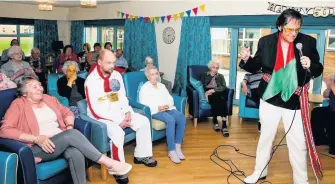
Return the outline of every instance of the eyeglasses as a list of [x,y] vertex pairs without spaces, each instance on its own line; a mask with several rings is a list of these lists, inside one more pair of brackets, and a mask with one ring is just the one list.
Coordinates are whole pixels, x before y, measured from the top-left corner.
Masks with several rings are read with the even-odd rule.
[[20,53],[13,53],[13,55],[23,55]]
[[290,33],[294,32],[293,31],[297,33],[299,33],[301,29],[301,28],[294,29],[292,28],[284,28],[284,31]]

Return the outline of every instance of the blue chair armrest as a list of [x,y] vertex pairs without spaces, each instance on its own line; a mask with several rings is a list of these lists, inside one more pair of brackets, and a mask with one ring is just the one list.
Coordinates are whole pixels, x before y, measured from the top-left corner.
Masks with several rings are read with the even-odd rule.
[[3,181],[4,181],[5,184],[16,184],[17,180],[16,178],[17,176],[18,158],[17,154],[13,153],[5,152],[0,151],[0,178],[5,178],[0,180]]
[[89,140],[91,140],[91,127],[92,127],[91,123],[88,122],[78,118],[76,118],[74,124],[74,128],[78,130]]
[[0,151],[3,151],[17,154],[19,158],[18,177],[18,183],[33,184],[39,183],[37,181],[35,162],[35,160],[33,154],[30,148],[30,147],[25,144],[18,141],[2,138],[0,138]]
[[105,123],[100,122],[85,115],[81,115],[81,117],[80,118],[85,121],[90,123],[91,125],[91,132],[90,141],[99,151],[103,153],[107,153],[110,150],[109,145],[107,145],[105,144],[109,142],[109,140],[107,132],[107,127]]
[[322,103],[322,107],[330,106],[329,105],[329,99],[324,99]]
[[67,98],[59,95],[58,92],[52,90],[48,92],[49,95],[54,97],[58,99],[59,102],[63,105],[67,107],[69,107],[69,102]]
[[185,97],[181,97],[176,95],[172,95],[174,101],[174,105],[175,105],[178,111],[184,114],[185,114],[186,99]]
[[190,110],[189,108],[189,110],[191,115],[195,118],[199,118],[200,114],[199,116],[200,111],[199,113],[200,106],[199,103],[199,92],[193,88],[189,83],[186,88],[187,92],[188,99],[189,105]]
[[145,114],[145,115],[149,120],[150,124],[151,136],[153,138],[152,122],[150,107],[149,109],[149,107],[144,105],[132,100],[130,100],[129,103],[131,107],[136,108],[142,110]]

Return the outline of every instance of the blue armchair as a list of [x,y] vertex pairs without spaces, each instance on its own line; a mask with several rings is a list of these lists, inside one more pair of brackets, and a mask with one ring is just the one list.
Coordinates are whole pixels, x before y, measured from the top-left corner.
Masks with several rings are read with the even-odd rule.
[[[198,117],[199,119],[203,118],[210,117],[212,116],[210,109],[211,110],[210,106],[206,105],[202,105],[200,102],[199,93],[190,83],[190,79],[191,77],[196,80],[200,81],[201,75],[201,74],[206,72],[210,70],[208,68],[207,66],[197,65],[191,65],[193,66],[188,66],[187,71],[187,80],[188,78],[186,89],[187,94],[188,98],[189,108],[189,114],[194,117],[193,118],[195,128],[197,125]],[[228,122],[231,122],[231,116],[233,111],[233,107],[234,89],[232,89],[226,88],[225,93],[225,99],[227,100]]]
[[[143,71],[140,71],[136,72],[131,72],[123,74],[123,78],[127,96],[128,96],[129,100],[131,106],[135,108],[144,110],[146,116],[149,120],[151,124],[152,132],[152,141],[154,141],[165,137],[166,136],[165,129],[166,128],[165,123],[158,120],[152,120],[151,115],[150,108],[139,103],[138,101],[140,88],[142,84],[144,84],[147,80],[146,76],[145,76]],[[172,96],[174,100],[174,105],[176,106],[177,110],[184,114],[185,114],[185,112],[186,98],[181,97],[176,95],[172,95]]]
[[[18,155],[19,161],[18,163],[17,178],[18,183],[33,184],[54,184],[58,183],[60,184],[73,183],[70,173],[68,169],[68,164],[66,160],[62,158],[58,159],[48,162],[43,162],[36,165],[32,151],[29,146],[18,141],[2,138],[0,138],[0,151],[5,152],[14,153]],[[0,91],[0,114],[1,120],[9,107],[12,101],[15,99],[16,89],[9,89],[11,90]],[[79,119],[75,119],[75,128],[81,132],[90,140],[91,131],[91,127],[90,123],[84,121]],[[87,167],[92,163],[87,160],[86,165]]]
[[240,89],[240,93],[239,102],[240,100],[239,107],[239,120],[240,124],[242,124],[243,118],[258,119],[259,119],[259,105],[250,98],[246,96],[242,93],[242,85],[241,85]]
[[[69,107],[69,103],[67,98],[59,95],[58,92],[57,82],[59,78],[63,77],[65,75],[62,73],[53,73],[48,75],[48,85],[47,83],[48,90],[47,90],[49,95],[52,96],[56,97],[61,104],[67,107]],[[88,74],[87,72],[80,72],[79,71],[78,76],[84,78],[85,80]]]
[[5,182],[3,183],[6,184],[16,184],[17,182],[17,175],[18,159],[18,155],[14,153],[12,153],[4,152],[0,151],[0,178],[4,178],[0,180]]

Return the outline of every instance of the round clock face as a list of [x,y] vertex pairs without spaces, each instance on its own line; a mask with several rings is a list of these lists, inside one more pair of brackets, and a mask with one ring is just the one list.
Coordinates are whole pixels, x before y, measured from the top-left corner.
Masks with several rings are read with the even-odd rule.
[[168,27],[164,29],[163,34],[163,39],[166,44],[171,44],[175,39],[175,32],[173,28],[172,27]]

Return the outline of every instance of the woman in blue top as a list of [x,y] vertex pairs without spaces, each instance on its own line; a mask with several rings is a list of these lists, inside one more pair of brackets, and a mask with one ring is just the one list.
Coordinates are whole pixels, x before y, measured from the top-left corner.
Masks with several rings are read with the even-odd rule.
[[321,145],[329,145],[329,154],[335,155],[335,124],[333,121],[335,118],[335,98],[334,94],[335,90],[335,86],[334,79],[330,78],[325,78],[324,80],[327,86],[327,88],[323,93],[324,98],[329,98],[329,105],[325,107],[318,107],[312,110],[311,117],[311,122],[312,128],[315,144],[316,146]]

